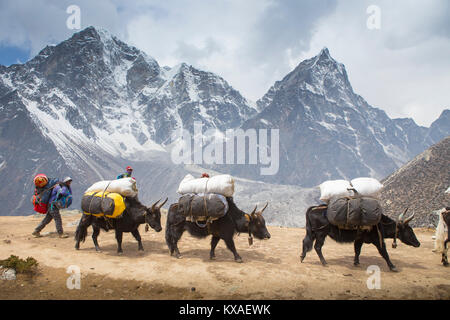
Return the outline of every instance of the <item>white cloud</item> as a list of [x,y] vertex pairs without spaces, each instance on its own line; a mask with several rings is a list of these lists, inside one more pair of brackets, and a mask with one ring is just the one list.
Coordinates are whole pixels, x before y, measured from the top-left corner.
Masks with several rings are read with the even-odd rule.
[[[439,116],[443,109],[450,107],[450,95],[448,90],[450,82],[450,42],[449,3],[445,1],[368,1],[350,2],[341,0],[335,13],[320,21],[311,42],[311,49],[298,56],[298,61],[316,54],[322,47],[327,46],[335,59],[345,64],[354,91],[366,99],[368,103],[384,110],[392,117],[411,117],[420,125],[428,126]],[[369,30],[366,26],[366,8],[372,4],[378,5],[381,10],[381,30]]]
[[[127,22],[120,17],[117,6],[113,0],[94,1],[84,0],[60,0],[56,1],[46,0],[34,0],[32,1],[4,1],[0,2],[0,45],[13,46],[29,49],[31,50],[31,55],[34,56],[47,45],[58,43],[68,38],[75,32],[80,30],[71,30],[67,28],[66,22],[70,15],[65,11],[69,6],[75,4],[79,6],[81,11],[81,27],[82,29],[91,25],[100,26],[119,36],[124,36],[125,26]],[[124,17],[127,12],[125,11],[120,14]]]
[[[445,0],[425,1],[403,0],[399,1],[297,0],[197,0],[172,0],[168,1],[142,0],[127,2],[116,0],[91,1],[87,0],[1,1],[0,6],[0,45],[11,45],[32,50],[33,56],[49,43],[57,43],[69,37],[75,31],[66,29],[66,8],[73,3],[81,8],[81,28],[91,25],[102,27],[152,56],[162,65],[173,66],[181,62],[186,62],[205,70],[212,71],[222,76],[245,96],[253,100],[260,98],[276,80],[280,80],[304,59],[315,55],[325,46],[329,48],[332,56],[346,65],[350,80],[356,93],[360,94],[371,104],[381,108],[394,117],[413,117],[419,124],[428,125],[437,117],[444,107],[449,107],[450,60],[448,56],[450,45],[449,1]],[[373,3],[381,8],[381,31],[366,29],[367,7]]]

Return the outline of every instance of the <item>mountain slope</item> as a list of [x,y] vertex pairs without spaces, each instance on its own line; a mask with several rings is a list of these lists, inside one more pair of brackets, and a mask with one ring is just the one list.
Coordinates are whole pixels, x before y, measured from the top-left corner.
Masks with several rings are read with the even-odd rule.
[[409,213],[416,212],[416,217],[411,224],[414,226],[419,226],[428,227],[432,218],[429,217],[434,211],[450,205],[448,197],[444,193],[450,185],[450,136],[440,142],[434,145],[413,159],[383,181],[384,186],[381,197],[385,213],[392,216],[398,216],[405,208],[409,207]]
[[331,57],[329,51],[325,48],[316,56],[302,62],[290,73],[281,80],[276,82],[257,104],[261,112],[243,124],[244,129],[263,129],[280,128],[280,168],[278,174],[273,176],[260,176],[259,166],[247,167],[230,167],[229,172],[237,175],[269,182],[300,185],[304,187],[311,187],[319,184],[325,180],[342,178],[349,179],[360,176],[370,176],[381,179],[395,170],[425,148],[450,134],[450,129],[444,124],[436,122],[436,128],[430,129],[417,126],[412,119],[390,119],[384,111],[370,106],[363,98],[355,94],[349,81],[344,65],[337,62]]
[[53,137],[61,132],[69,133],[80,141],[94,144],[113,156],[129,156],[139,152],[158,150],[165,151],[156,143],[170,143],[169,139],[171,134],[175,129],[183,127],[190,129],[195,120],[203,121],[205,127],[217,127],[221,129],[238,126],[247,118],[256,113],[255,109],[249,106],[246,99],[219,77],[211,73],[200,71],[184,63],[172,69],[160,67],[156,61],[137,49],[122,42],[104,30],[89,27],[54,47],[46,47],[33,59],[24,65],[16,65],[6,69],[2,75],[3,82],[6,86],[18,91],[23,101],[40,122],[45,122],[43,116],[52,116],[47,119],[56,125],[48,137],[63,148],[64,138],[59,141]]
[[180,180],[187,171],[175,169],[163,144],[168,143],[173,132],[180,127],[191,128],[194,120],[201,120],[206,128],[218,127],[222,129],[239,126],[246,119],[257,112],[241,95],[218,76],[209,72],[203,72],[185,64],[172,68],[161,68],[155,60],[139,50],[124,43],[104,30],[90,27],[75,34],[69,39],[55,46],[47,46],[34,58],[25,64],[6,67],[0,65],[0,107],[5,114],[0,124],[2,144],[0,178],[13,183],[0,185],[0,194],[4,196],[4,207],[9,214],[27,214],[31,208],[28,199],[33,191],[32,180],[35,173],[42,172],[62,178],[68,174],[74,178],[75,203],[84,189],[95,181],[114,178],[128,164],[142,168],[146,177],[159,171],[172,173],[173,178],[156,184],[142,184],[143,202],[163,197],[161,192],[175,189],[176,180]]
[[172,68],[160,66],[156,60],[138,49],[126,44],[104,30],[90,26],[57,45],[45,47],[36,57],[24,64],[0,67],[0,108],[5,115],[0,121],[0,179],[5,182],[0,187],[4,212],[15,215],[32,213],[29,198],[33,192],[32,179],[34,174],[43,172],[56,177],[72,176],[76,204],[85,188],[98,180],[114,179],[127,164],[134,167],[142,202],[149,203],[165,196],[175,201],[178,182],[192,169],[172,163],[170,156],[174,133],[181,128],[193,131],[194,121],[201,121],[204,132],[213,127],[223,132],[229,129],[280,129],[280,170],[275,176],[262,176],[258,165],[225,165],[203,166],[240,177],[236,199],[246,208],[269,199],[272,211],[267,211],[270,223],[299,226],[304,224],[304,209],[317,199],[317,190],[302,187],[312,187],[327,179],[368,175],[382,178],[439,139],[449,134],[448,118],[450,113],[446,111],[429,128],[419,127],[410,119],[391,119],[381,110],[371,107],[359,96],[354,93],[343,65],[334,61],[326,48],[317,56],[304,61],[281,81],[277,82],[257,104],[257,108],[219,76],[182,63]]

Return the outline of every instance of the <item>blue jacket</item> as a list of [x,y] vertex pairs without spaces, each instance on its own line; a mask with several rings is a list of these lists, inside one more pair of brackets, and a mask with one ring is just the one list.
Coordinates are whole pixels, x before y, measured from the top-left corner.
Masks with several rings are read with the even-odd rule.
[[127,171],[127,173],[124,173],[117,176],[117,179],[128,178],[126,177],[131,177],[131,173],[130,175]]
[[49,202],[50,204],[62,197],[73,194],[72,193],[71,188],[65,185],[60,186],[59,184],[55,186],[52,191]]

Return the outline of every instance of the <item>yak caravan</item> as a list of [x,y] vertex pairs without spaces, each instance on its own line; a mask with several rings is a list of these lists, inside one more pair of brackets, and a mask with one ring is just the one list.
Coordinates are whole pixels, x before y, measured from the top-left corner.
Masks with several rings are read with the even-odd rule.
[[[227,129],[225,135],[217,129],[208,129],[203,133],[203,123],[195,120],[193,137],[187,129],[180,129],[174,132],[172,136],[172,142],[174,145],[171,151],[171,159],[174,164],[195,164],[200,165],[205,164],[209,165],[216,164],[258,164],[258,158],[260,164],[269,166],[260,168],[260,175],[273,175],[277,174],[279,167],[279,129],[259,129],[258,132],[254,129],[248,129],[245,131],[241,129]],[[269,135],[271,143],[269,147],[268,142]],[[225,162],[223,151],[225,145]],[[248,144],[245,143],[248,138]],[[248,159],[245,158],[248,153]]]
[[[356,178],[351,181],[341,180],[324,181],[320,186],[322,204],[310,207],[306,212],[306,235],[303,241],[302,263],[313,245],[323,265],[327,264],[321,250],[327,235],[337,242],[346,243],[353,242],[355,250],[354,265],[359,265],[359,257],[363,243],[373,243],[392,271],[398,270],[390,260],[385,243],[386,238],[393,238],[393,249],[397,246],[397,238],[409,246],[419,247],[420,243],[408,223],[414,218],[414,213],[409,217],[405,218],[408,208],[395,220],[384,215],[378,197],[383,185],[374,178]],[[225,174],[210,177],[205,172],[201,178],[195,178],[188,173],[180,183],[177,192],[180,196],[177,202],[169,205],[165,234],[165,239],[170,255],[182,258],[177,244],[185,231],[197,238],[203,238],[211,236],[210,259],[214,261],[216,245],[223,239],[227,248],[233,253],[235,261],[239,262],[243,261],[237,251],[233,238],[236,233],[247,233],[249,245],[253,245],[253,236],[262,240],[270,239],[271,235],[267,229],[263,213],[269,205],[268,201],[261,210],[257,211],[257,205],[249,214],[238,208],[234,201],[235,181],[232,176]],[[101,229],[107,231],[114,229],[117,242],[117,253],[122,254],[122,237],[124,232],[130,232],[138,242],[138,251],[144,251],[138,227],[144,223],[146,232],[151,227],[157,232],[161,232],[161,208],[168,201],[168,197],[160,204],[161,199],[147,207],[138,200],[138,189],[134,178],[130,177],[109,181],[99,181],[88,188],[83,195],[81,203],[82,214],[75,233],[75,249],[80,250],[80,243],[85,241],[88,227],[92,226],[93,232],[92,237],[96,252],[101,250],[97,239]],[[38,196],[50,190],[56,183],[53,178],[49,184],[40,174],[35,179],[36,189],[34,199],[35,210],[44,212]],[[442,233],[439,237],[442,241],[442,262],[447,265],[447,247],[448,239],[444,242]],[[441,226],[448,223],[448,210],[441,214]]]
[[[323,265],[327,264],[321,249],[327,236],[340,243],[354,243],[354,265],[359,265],[359,257],[364,243],[372,243],[386,262],[391,271],[397,271],[388,254],[385,239],[393,238],[392,248],[397,248],[397,238],[408,246],[419,247],[420,243],[409,224],[416,214],[405,217],[408,207],[396,220],[384,215],[378,196],[384,185],[374,178],[362,177],[351,180],[331,180],[323,182],[319,187],[321,204],[308,208],[306,212],[306,234],[303,240],[303,248],[300,259],[302,263],[313,246]],[[170,255],[182,258],[177,244],[185,231],[198,238],[211,236],[210,259],[214,261],[216,246],[222,239],[238,263],[243,261],[236,249],[233,238],[236,233],[247,233],[249,245],[253,245],[253,236],[262,240],[270,239],[271,235],[267,229],[263,213],[269,205],[268,201],[261,210],[257,211],[257,205],[249,214],[238,208],[234,201],[235,181],[232,176],[224,174],[211,177],[204,172],[199,179],[188,173],[180,183],[177,192],[180,196],[177,202],[169,205],[165,234],[165,239]],[[126,177],[115,180],[96,182],[85,190],[81,203],[82,214],[75,233],[75,249],[80,250],[80,243],[85,241],[88,227],[93,226],[92,238],[96,251],[101,251],[98,241],[100,230],[108,231],[114,229],[117,242],[117,253],[122,254],[122,238],[124,232],[130,232],[138,242],[138,250],[143,251],[142,240],[138,229],[140,225],[145,224],[145,232],[151,227],[157,232],[161,231],[161,209],[169,198],[160,203],[161,199],[149,206],[143,205],[138,199],[138,191],[135,178]],[[39,231],[54,218],[61,237],[63,237],[61,218],[54,215],[60,210],[70,206],[72,197],[70,189],[71,178],[67,178],[62,182],[54,178],[49,178],[44,174],[39,174],[34,177],[35,191],[32,201],[35,211],[47,215],[32,235],[40,236]],[[435,252],[442,253],[442,264],[448,266],[447,247],[450,236],[449,228],[450,207],[446,207],[439,212],[440,217],[435,237]]]
[[[256,211],[257,207],[249,214],[244,212],[237,207],[233,201],[234,187],[234,179],[228,175],[220,175],[209,178],[209,174],[196,180],[192,175],[187,175],[181,182],[177,192],[182,195],[176,203],[170,205],[167,220],[165,239],[171,255],[175,253],[177,258],[181,257],[177,244],[185,230],[197,237],[205,237],[212,235],[210,259],[215,259],[214,251],[219,241],[223,239],[237,262],[243,262],[236,250],[233,238],[236,233],[248,233],[250,246],[254,236],[259,239],[269,239],[270,235],[267,229],[262,214],[269,204],[267,203],[262,210]],[[123,178],[118,180],[97,182],[87,189],[83,196],[81,206],[83,213],[75,234],[76,243],[75,248],[80,250],[80,242],[84,242],[87,235],[87,228],[92,225],[93,231],[92,237],[96,250],[101,251],[97,239],[101,229],[108,231],[114,228],[118,247],[117,252],[122,255],[122,232],[131,232],[138,242],[138,250],[143,251],[142,241],[138,228],[141,224],[146,224],[146,231],[151,227],[157,232],[161,232],[161,207],[166,203],[168,199],[159,204],[160,200],[149,207],[142,205],[138,199],[138,191],[135,178]]]

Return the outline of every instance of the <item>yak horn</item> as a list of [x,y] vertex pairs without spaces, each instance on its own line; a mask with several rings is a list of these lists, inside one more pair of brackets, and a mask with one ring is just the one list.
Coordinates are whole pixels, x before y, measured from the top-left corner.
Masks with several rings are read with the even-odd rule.
[[168,197],[166,197],[165,201],[160,205],[158,207],[159,210],[168,200]]
[[153,213],[153,211],[154,211],[156,206],[161,200],[160,198],[158,201],[153,204],[151,208]]
[[400,222],[403,222],[403,219],[405,214],[408,210],[408,208],[406,208],[404,212],[401,214],[400,215],[398,218],[399,223]]
[[254,215],[256,211],[257,207],[257,204],[251,213],[251,215]]
[[261,215],[266,208],[267,208],[268,204],[268,202],[267,202],[263,209],[260,211],[260,213]]
[[414,217],[415,216],[415,212],[413,210],[413,214],[409,217],[406,219],[405,218],[404,224],[406,224],[410,222]]

